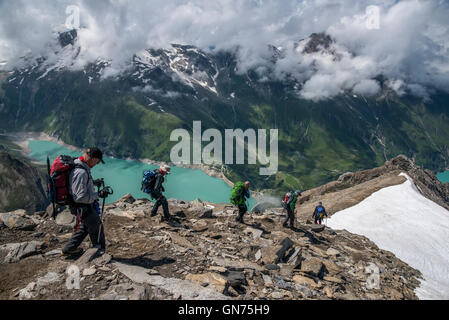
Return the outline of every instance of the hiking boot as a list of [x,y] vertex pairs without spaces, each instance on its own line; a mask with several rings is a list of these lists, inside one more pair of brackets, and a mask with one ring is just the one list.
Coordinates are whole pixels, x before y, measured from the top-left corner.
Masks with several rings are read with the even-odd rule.
[[150,217],[153,217],[157,215],[157,212],[151,212]]
[[161,219],[162,221],[171,222],[175,221],[174,217],[170,215],[166,216],[163,216]]
[[285,228],[289,227],[288,226],[288,224],[287,223],[283,223],[283,225],[281,225]]
[[65,251],[67,252],[61,251],[61,255],[64,256],[68,256],[80,254],[84,251],[83,250],[82,248],[76,248],[76,249]]

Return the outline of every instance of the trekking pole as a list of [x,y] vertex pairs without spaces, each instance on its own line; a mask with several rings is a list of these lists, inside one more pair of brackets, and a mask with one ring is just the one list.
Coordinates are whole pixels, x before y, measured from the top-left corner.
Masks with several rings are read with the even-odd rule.
[[48,193],[50,200],[51,200],[53,209],[52,218],[55,219],[56,215],[56,210],[55,203],[53,200],[54,195],[54,191],[52,189],[53,185],[51,181],[51,174],[50,161],[48,155],[47,158],[47,162],[48,180]]
[[100,213],[100,223],[98,236],[97,241],[97,245],[99,245],[102,226],[104,229],[103,222],[104,212],[105,200],[108,195],[113,194],[113,190],[111,187],[107,186],[108,187],[104,187],[102,191],[103,191],[104,195],[102,203],[102,207]]

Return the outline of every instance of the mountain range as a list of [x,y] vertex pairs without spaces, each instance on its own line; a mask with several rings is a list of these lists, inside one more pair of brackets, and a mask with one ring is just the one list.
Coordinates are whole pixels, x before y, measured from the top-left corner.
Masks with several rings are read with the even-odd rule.
[[[436,90],[426,100],[406,92],[400,96],[386,84],[388,80],[380,73],[375,79],[382,90],[374,96],[364,96],[347,90],[330,99],[314,101],[301,97],[297,92],[303,84],[292,77],[280,80],[272,76],[270,66],[283,56],[282,48],[269,46],[271,54],[262,71],[256,67],[243,72],[239,69],[238,48],[233,51],[202,50],[193,46],[174,44],[168,48],[142,50],[134,55],[128,66],[119,72],[111,67],[111,60],[99,58],[94,62],[80,67],[79,62],[83,52],[79,44],[76,30],[59,33],[52,57],[23,57],[23,65],[0,73],[0,128],[4,131],[42,131],[59,137],[66,143],[80,147],[96,144],[109,155],[117,157],[146,158],[169,162],[170,151],[175,142],[170,141],[171,130],[182,128],[192,131],[193,121],[201,120],[203,130],[214,127],[222,132],[226,129],[279,129],[279,171],[273,176],[259,176],[259,165],[228,165],[222,166],[230,180],[245,179],[251,180],[256,189],[282,190],[286,188],[309,189],[333,180],[345,172],[361,170],[378,166],[399,154],[404,154],[423,167],[437,172],[449,169],[449,94]],[[323,52],[339,57],[333,50],[333,38],[321,32],[299,41],[300,54],[307,55]]]

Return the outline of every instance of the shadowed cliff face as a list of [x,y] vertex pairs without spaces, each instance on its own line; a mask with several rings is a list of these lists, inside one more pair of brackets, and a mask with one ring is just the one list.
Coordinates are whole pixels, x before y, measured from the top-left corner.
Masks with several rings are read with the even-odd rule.
[[31,214],[37,211],[45,210],[49,203],[46,194],[46,177],[43,172],[23,160],[18,159],[9,154],[7,150],[0,145],[0,212],[12,211],[18,209],[24,209]]

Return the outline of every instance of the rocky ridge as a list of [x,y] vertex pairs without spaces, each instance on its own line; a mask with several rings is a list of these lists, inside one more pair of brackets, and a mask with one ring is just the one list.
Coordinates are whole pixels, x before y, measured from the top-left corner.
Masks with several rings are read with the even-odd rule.
[[[250,300],[269,299],[417,299],[414,291],[419,285],[422,274],[397,258],[393,253],[381,249],[365,237],[349,233],[345,230],[334,230],[324,225],[311,225],[309,216],[318,200],[323,200],[330,215],[359,202],[381,188],[401,183],[406,179],[398,174],[404,172],[410,176],[419,190],[427,197],[447,208],[448,202],[448,185],[435,180],[433,173],[416,166],[412,160],[399,156],[387,162],[381,167],[359,172],[343,174],[338,180],[305,192],[297,208],[297,221],[294,229],[282,228],[285,214],[281,208],[266,208],[259,213],[247,213],[244,224],[235,222],[236,213],[233,207],[223,204],[219,205],[198,200],[188,202],[169,198],[169,208],[176,220],[169,223],[162,221],[161,216],[149,217],[153,203],[147,199],[134,199],[130,194],[105,207],[104,224],[107,242],[107,252],[101,255],[91,245],[87,238],[82,245],[85,250],[83,255],[66,260],[60,256],[60,250],[69,238],[75,221],[66,208],[61,208],[56,220],[50,219],[51,207],[30,216],[23,210],[0,214],[0,299],[137,299],[246,299]],[[67,289],[67,280],[74,264],[79,269],[80,289]]]
[[[99,257],[96,249],[90,247],[87,239],[82,245],[86,250],[83,255],[72,260],[63,259],[58,252],[71,235],[73,217],[66,211],[61,212],[55,222],[47,218],[44,212],[32,217],[35,221],[34,228],[20,229],[18,224],[3,225],[0,240],[0,269],[1,279],[0,298],[5,299],[247,299],[253,300],[264,299],[417,299],[413,291],[419,284],[420,273],[398,259],[391,253],[380,249],[365,237],[314,225],[299,224],[295,230],[281,228],[282,213],[273,209],[261,214],[249,214],[244,224],[236,223],[232,207],[195,201],[187,202],[170,199],[170,211],[176,215],[176,221],[169,224],[160,221],[160,216],[149,217],[153,202],[128,195],[107,207],[104,221],[107,243],[107,252]],[[78,266],[80,273],[80,289],[69,290],[66,286],[68,272],[73,264]],[[376,287],[372,272],[373,268],[378,268],[380,287]],[[24,220],[32,218],[23,215]]]

